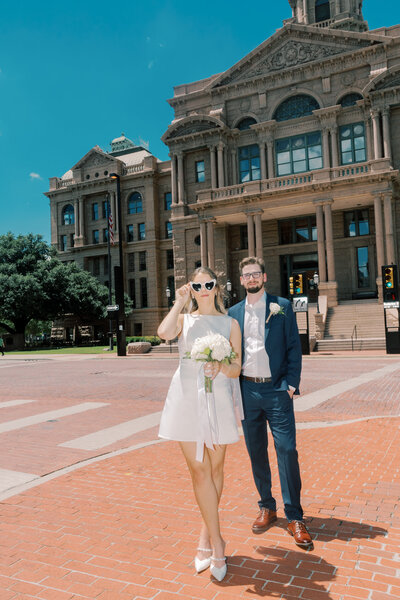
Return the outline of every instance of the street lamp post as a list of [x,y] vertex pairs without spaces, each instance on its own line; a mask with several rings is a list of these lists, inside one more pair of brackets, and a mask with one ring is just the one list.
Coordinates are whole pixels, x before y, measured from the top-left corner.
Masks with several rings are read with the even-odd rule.
[[[110,198],[108,194],[106,204],[107,209],[106,213],[107,221],[107,239],[108,261],[107,263],[108,267],[108,301],[110,306],[112,303],[112,282],[111,259],[110,232]],[[109,318],[109,351],[113,351],[113,322],[112,318]]]
[[319,291],[318,287],[319,281],[319,276],[317,272],[315,272],[313,276],[313,280],[317,295],[317,314],[319,314],[320,313],[319,308]]
[[[166,295],[167,299],[167,304],[169,310],[171,303],[171,290],[168,285],[165,290]],[[169,341],[169,349],[170,353],[172,352],[171,341],[170,339]]]
[[115,268],[114,278],[115,284],[115,292],[116,302],[119,306],[117,321],[117,356],[126,356],[126,338],[125,319],[124,296],[124,279],[123,256],[123,251],[122,247],[123,239],[122,214],[121,201],[120,176],[115,173],[111,173],[110,178],[116,181],[118,226],[119,238],[118,247],[119,245],[119,266]]
[[231,296],[232,284],[229,278],[226,283],[226,288],[228,295],[228,308],[230,307],[231,301]]

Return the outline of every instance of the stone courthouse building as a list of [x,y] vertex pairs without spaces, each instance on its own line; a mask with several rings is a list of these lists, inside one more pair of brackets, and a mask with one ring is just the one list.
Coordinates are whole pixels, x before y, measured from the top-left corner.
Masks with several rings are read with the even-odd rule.
[[360,0],[288,0],[293,14],[275,34],[226,71],[203,80],[175,87],[173,97],[169,102],[175,112],[175,117],[163,137],[171,152],[172,200],[176,284],[180,285],[199,261],[225,274],[231,280],[236,297],[242,297],[238,275],[238,262],[248,254],[261,256],[266,260],[270,289],[284,296],[288,295],[288,277],[295,272],[319,273],[319,292],[328,297],[328,305],[333,306],[340,300],[374,297],[381,291],[380,265],[399,262],[397,238],[400,226],[398,170],[400,162],[400,25],[368,32]]
[[123,233],[127,290],[135,299],[136,307],[127,333],[153,333],[167,305],[165,286],[182,285],[196,266],[208,265],[231,282],[234,299],[242,298],[237,265],[248,253],[262,256],[266,260],[270,290],[287,297],[289,276],[294,272],[319,273],[319,291],[332,307],[342,300],[375,298],[382,296],[381,264],[399,263],[400,204],[399,200],[400,134],[400,24],[370,31],[362,13],[363,0],[289,0],[292,15],[277,32],[228,70],[196,82],[176,86],[170,103],[175,116],[162,138],[169,149],[171,161],[161,162],[142,148],[134,147],[124,138],[115,141],[109,154],[95,147],[62,178],[52,178],[49,194],[52,209],[52,239],[66,260],[76,260],[104,280],[103,263],[106,252],[103,231],[106,226],[101,207],[106,194],[111,193],[113,204],[115,187],[107,175],[114,170],[121,174],[123,223],[116,223],[116,235]]

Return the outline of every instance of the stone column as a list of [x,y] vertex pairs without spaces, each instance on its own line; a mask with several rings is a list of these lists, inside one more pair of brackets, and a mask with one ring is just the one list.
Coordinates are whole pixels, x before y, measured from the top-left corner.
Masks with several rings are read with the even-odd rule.
[[318,258],[318,263],[319,281],[323,283],[326,282],[326,270],[325,247],[324,220],[323,213],[323,208],[322,204],[317,204],[316,209],[317,238]]
[[210,149],[210,154],[211,174],[211,186],[213,189],[217,188],[217,179],[216,158],[216,151],[215,146],[211,146]]
[[379,194],[374,197],[374,206],[375,228],[376,242],[377,264],[377,269],[378,273],[376,277],[381,278],[381,268],[385,263],[384,240],[383,226],[382,211],[382,202]]
[[255,231],[255,239],[256,255],[257,257],[262,259],[263,257],[263,249],[262,230],[262,226],[261,213],[257,213],[254,215]]
[[85,220],[84,205],[84,201],[83,197],[79,197],[79,213],[80,217],[79,222],[79,235],[83,240],[85,236]]
[[177,188],[177,182],[176,155],[172,153],[170,154],[171,160],[171,193],[172,201],[173,205],[178,203]]
[[254,218],[253,214],[247,214],[247,220],[248,242],[248,250],[249,256],[254,256],[255,254],[255,245],[254,224]]
[[221,188],[225,186],[224,167],[224,145],[221,141],[218,145],[218,187],[220,187]]
[[369,117],[368,116],[365,120],[366,141],[367,151],[367,160],[371,160],[375,158],[371,130],[371,121]]
[[338,131],[338,127],[334,126],[330,128],[331,144],[332,168],[333,167],[337,167],[339,166],[338,145],[338,137],[337,139]]
[[110,203],[111,207],[111,211],[113,218],[113,222],[114,234],[118,233],[119,224],[118,223],[117,207],[116,196],[116,192],[111,192],[110,194],[111,198]]
[[335,268],[334,254],[333,237],[332,216],[331,203],[325,203],[324,206],[325,223],[326,243],[327,265],[328,277],[328,281],[332,282],[336,281]]
[[382,158],[381,139],[380,116],[379,110],[371,110],[372,123],[373,129],[374,151],[374,155],[375,159]]
[[206,229],[207,227],[206,222],[202,220],[201,222],[200,220],[200,230],[201,252],[201,266],[207,266],[207,233]]
[[394,234],[393,223],[392,200],[392,193],[385,193],[383,197],[384,209],[385,227],[386,237],[386,250],[387,264],[395,264],[395,257]]
[[267,178],[267,174],[266,155],[265,145],[264,141],[259,142],[260,159],[261,175],[261,179],[263,180]]
[[392,154],[390,138],[390,122],[389,118],[390,112],[390,107],[384,107],[382,114],[383,135],[383,139],[384,157],[392,161]]
[[323,167],[326,168],[330,168],[330,162],[329,141],[329,132],[327,128],[323,126],[322,130],[322,134],[323,154]]
[[268,173],[268,179],[271,179],[275,177],[274,162],[274,142],[273,138],[269,138],[268,140],[267,138],[267,151]]
[[75,226],[74,231],[74,235],[75,239],[79,237],[79,222],[80,218],[79,213],[79,203],[78,199],[75,199],[74,204],[74,222]]
[[308,15],[307,4],[307,0],[303,0],[303,20],[304,24],[308,24]]
[[207,223],[207,245],[208,267],[214,270],[215,268],[215,261],[214,238],[214,227],[213,223],[210,219]]
[[184,201],[184,170],[183,153],[179,153],[178,156],[178,203],[183,205]]
[[237,162],[237,153],[236,149],[232,149],[231,152],[231,159],[232,179],[232,184],[235,185],[238,183]]

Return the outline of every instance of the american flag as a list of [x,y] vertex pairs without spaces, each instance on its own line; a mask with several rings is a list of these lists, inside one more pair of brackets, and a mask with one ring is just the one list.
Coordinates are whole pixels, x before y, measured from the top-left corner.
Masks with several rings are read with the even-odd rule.
[[114,245],[113,223],[113,218],[112,216],[110,204],[108,202],[108,226],[110,243],[113,245]]

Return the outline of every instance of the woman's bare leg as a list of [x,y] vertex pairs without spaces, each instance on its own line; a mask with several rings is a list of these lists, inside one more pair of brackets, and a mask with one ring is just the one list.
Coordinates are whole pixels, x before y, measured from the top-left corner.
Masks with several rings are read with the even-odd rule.
[[[222,494],[224,479],[224,465],[226,450],[226,446],[218,446],[214,451],[207,448],[204,449],[205,453],[207,452],[211,462],[212,478],[214,482],[218,498],[218,505]],[[206,524],[205,526],[204,519],[203,522],[200,533],[199,542],[199,548],[211,548],[210,541],[210,537]],[[206,558],[210,554],[199,552],[198,554],[199,558]]]
[[[225,453],[225,446],[216,447],[215,451],[210,451],[205,448],[203,463],[196,461],[196,444],[193,442],[180,442],[181,448],[186,460],[191,476],[195,495],[204,523],[202,530],[203,537],[200,538],[201,542],[206,544],[200,546],[205,548],[209,547],[209,543],[206,545],[207,539],[211,542],[215,556],[220,557],[224,556],[224,552],[225,544],[221,536],[219,523],[218,506],[222,491],[223,481],[223,465]],[[203,558],[206,556],[199,553],[199,558]],[[217,477],[215,482],[213,476]]]

